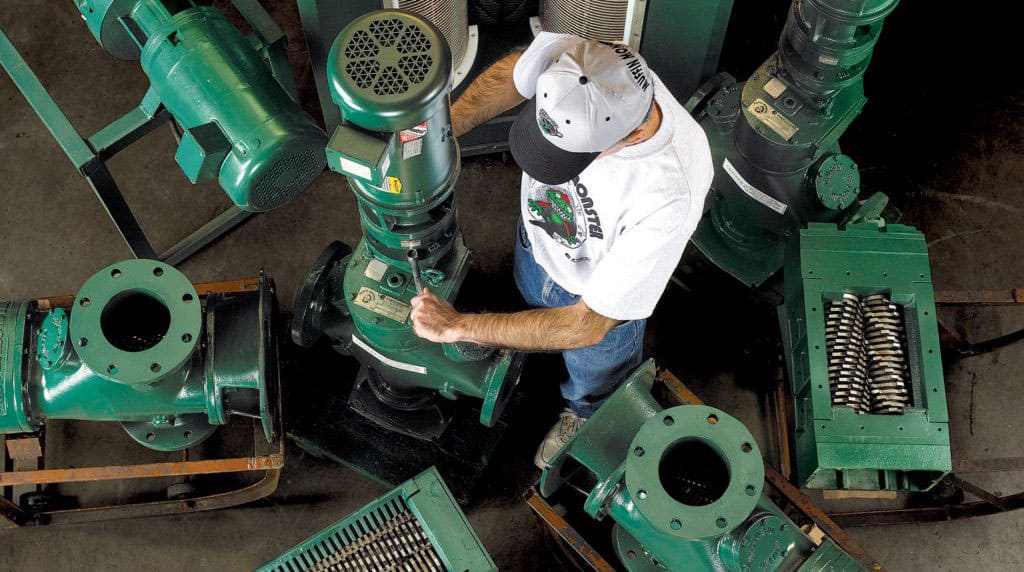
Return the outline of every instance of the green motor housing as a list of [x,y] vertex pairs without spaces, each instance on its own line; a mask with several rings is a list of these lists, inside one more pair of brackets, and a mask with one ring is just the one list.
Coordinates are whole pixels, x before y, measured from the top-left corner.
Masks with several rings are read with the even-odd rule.
[[36,302],[0,302],[0,435],[37,430],[47,419],[120,422],[132,438],[148,448],[163,451],[185,449],[202,441],[235,415],[260,419],[268,441],[273,439],[277,383],[277,366],[272,325],[274,293],[263,276],[256,292],[199,294],[184,275],[162,262],[144,259],[121,261],[95,273],[81,288],[70,310],[40,308]]
[[120,59],[138,59],[152,86],[147,98],[156,100],[167,109],[184,131],[175,158],[191,183],[215,180],[240,209],[256,212],[270,210],[287,202],[317,179],[325,164],[324,148],[326,136],[309,115],[305,113],[274,74],[261,52],[264,47],[255,36],[246,37],[218,10],[193,0],[77,0],[77,5],[91,32],[108,53]]
[[856,207],[861,178],[855,161],[841,152],[838,141],[865,105],[863,77],[882,29],[883,20],[893,11],[900,0],[800,0],[792,3],[777,51],[742,84],[724,72],[703,85],[687,104],[707,135],[715,164],[715,175],[706,212],[692,240],[713,263],[747,285],[758,286],[782,267],[786,243],[808,222],[837,222]]
[[[363,366],[351,401],[356,410],[396,431],[429,439],[440,435],[450,419],[434,396],[455,400],[460,395],[483,400],[479,421],[491,427],[497,420],[517,382],[523,354],[466,344],[438,344],[416,337],[409,318],[411,298],[416,295],[419,281],[442,299],[454,301],[467,272],[471,256],[456,222],[454,189],[460,169],[458,146],[450,127],[451,56],[445,39],[431,23],[409,12],[381,10],[367,14],[351,22],[334,41],[328,60],[328,75],[334,100],[345,119],[333,134],[326,150],[329,168],[345,175],[358,201],[363,238],[354,251],[340,243],[331,244],[317,262],[298,298],[292,332],[295,343],[307,348],[326,334],[337,351],[357,357]],[[358,397],[371,390],[375,401]],[[396,411],[408,413],[395,419]]]
[[[778,310],[794,406],[794,445],[798,483],[803,488],[914,491],[929,490],[952,469],[946,398],[937,319],[926,238],[919,230],[905,225],[851,224],[842,229],[835,224],[811,223],[789,245],[785,269],[785,304]],[[831,307],[848,297],[864,298],[883,295],[893,304],[904,339],[890,350],[903,362],[903,372],[895,372],[906,392],[906,406],[892,412],[860,411],[836,399],[852,385],[845,382],[846,372],[834,370],[849,354],[838,350],[845,325],[832,323]],[[887,378],[869,375],[868,393],[876,394],[878,381]],[[869,346],[875,343],[866,335]]]
[[613,542],[623,566],[630,571],[693,570],[744,572],[754,570],[780,571],[863,570],[862,566],[827,537],[818,547],[764,493],[764,468],[760,450],[746,426],[724,412],[701,404],[663,408],[650,393],[656,376],[656,365],[650,360],[639,367],[557,453],[541,476],[540,493],[549,497],[568,483],[587,494],[582,510],[595,519],[614,519]]

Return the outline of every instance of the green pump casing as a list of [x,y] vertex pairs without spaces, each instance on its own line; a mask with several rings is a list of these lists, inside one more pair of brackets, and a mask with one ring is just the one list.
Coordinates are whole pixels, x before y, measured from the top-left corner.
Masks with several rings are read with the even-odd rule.
[[62,308],[44,310],[34,302],[0,302],[0,434],[35,431],[48,419],[120,422],[133,439],[151,449],[166,451],[183,449],[201,442],[234,414],[261,420],[268,441],[273,438],[277,380],[276,354],[272,327],[273,291],[262,275],[257,292],[211,293],[201,297],[183,274],[159,261],[138,259],[119,262],[97,272],[82,287],[69,311]]
[[216,9],[191,0],[76,0],[76,4],[95,38],[109,54],[121,59],[138,59],[151,84],[147,99],[150,107],[164,106],[184,131],[175,157],[178,163],[192,183],[216,179],[232,201],[243,210],[258,212],[281,206],[311,184],[323,170],[325,135],[280,82],[260,52],[265,46],[254,36],[246,37]]
[[[326,334],[337,351],[355,356],[364,365],[356,388],[367,384],[380,401],[408,411],[430,408],[432,394],[454,399],[461,395],[483,400],[480,421],[489,427],[495,423],[518,380],[523,354],[465,344],[438,344],[416,337],[409,318],[411,298],[417,294],[417,279],[439,297],[453,302],[466,274],[471,256],[456,222],[454,189],[460,169],[458,146],[450,127],[451,57],[447,43],[435,26],[410,12],[377,10],[352,21],[335,40],[328,59],[328,76],[335,103],[340,107],[344,120],[332,135],[326,151],[330,168],[345,175],[358,202],[363,238],[354,251],[340,243],[334,243],[321,255],[298,298],[292,332],[295,343],[307,347]],[[434,428],[425,432],[436,438],[445,424],[423,421]],[[417,423],[406,420],[391,427],[404,432]],[[367,415],[380,421],[387,415]],[[423,436],[424,431],[413,430],[408,433]]]
[[764,464],[758,447],[747,427],[721,410],[700,404],[663,408],[650,393],[657,372],[651,359],[637,369],[555,455],[541,477],[540,493],[548,497],[570,482],[587,494],[582,510],[595,519],[613,519],[613,544],[625,568],[631,571],[695,570],[743,572],[750,571],[856,571],[864,568],[829,538],[817,546],[764,494]]
[[899,0],[795,0],[790,7],[778,50],[742,84],[724,72],[711,79],[694,94],[686,105],[706,132],[715,164],[715,175],[707,209],[692,239],[711,261],[744,284],[757,286],[782,267],[786,243],[808,222],[834,222],[846,217],[856,207],[861,178],[855,161],[841,153],[838,140],[865,106],[863,77],[881,32],[883,20],[896,8]]

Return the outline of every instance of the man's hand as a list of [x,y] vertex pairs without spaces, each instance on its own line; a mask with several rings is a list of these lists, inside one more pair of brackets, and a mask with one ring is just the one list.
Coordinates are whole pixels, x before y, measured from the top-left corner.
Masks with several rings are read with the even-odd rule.
[[462,341],[459,324],[463,315],[456,311],[451,304],[439,298],[428,289],[424,288],[422,293],[411,299],[411,316],[414,332],[420,337],[437,343],[450,343]]

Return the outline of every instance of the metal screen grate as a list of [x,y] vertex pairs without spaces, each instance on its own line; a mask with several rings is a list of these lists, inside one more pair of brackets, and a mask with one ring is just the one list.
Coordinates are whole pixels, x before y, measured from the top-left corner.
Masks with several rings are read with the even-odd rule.
[[541,0],[540,21],[543,30],[558,33],[572,34],[587,38],[611,42],[620,42],[624,39],[629,0]]
[[389,0],[385,0],[384,5],[390,7],[406,10],[419,15],[439,28],[448,43],[451,50],[453,61],[453,69],[459,68],[466,54],[469,43],[468,34],[468,25],[467,4],[466,0]]
[[311,184],[323,170],[325,160],[316,150],[308,148],[283,158],[275,164],[260,177],[254,186],[250,200],[251,207],[260,210],[269,210],[277,207],[287,202]]
[[415,515],[410,510],[403,498],[398,496],[363,514],[357,521],[329,530],[315,543],[306,547],[286,561],[278,562],[273,570],[278,572],[333,571],[349,570],[372,571],[415,570],[444,572],[446,568]]
[[[370,23],[366,30],[357,30],[344,48],[345,57],[349,60],[345,66],[345,72],[359,89],[372,89],[377,96],[400,95],[408,91],[411,86],[423,82],[434,64],[434,59],[427,53],[434,47],[420,26],[408,24],[397,18],[384,18]],[[382,50],[401,53],[396,65],[382,65],[380,59]],[[388,53],[388,60],[393,61]]]

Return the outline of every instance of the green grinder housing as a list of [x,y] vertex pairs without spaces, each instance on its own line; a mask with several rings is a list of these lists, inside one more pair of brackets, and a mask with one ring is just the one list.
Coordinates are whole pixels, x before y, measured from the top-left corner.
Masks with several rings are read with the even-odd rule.
[[441,435],[450,420],[450,402],[436,399],[437,395],[454,401],[460,395],[482,400],[480,422],[489,427],[496,422],[518,380],[523,354],[466,344],[436,344],[415,336],[410,319],[410,301],[422,283],[441,299],[454,301],[466,274],[471,256],[456,222],[454,189],[460,169],[460,155],[450,127],[451,54],[442,34],[430,23],[411,13],[391,10],[370,12],[349,24],[334,41],[328,60],[328,75],[334,101],[339,105],[344,120],[331,137],[326,151],[329,168],[345,175],[358,203],[363,238],[354,251],[342,243],[331,244],[316,264],[298,298],[292,332],[294,342],[306,348],[325,335],[337,351],[357,357],[363,366],[350,400],[352,408],[386,427],[427,440]]
[[278,78],[262,52],[266,46],[255,36],[245,37],[220,11],[195,0],[76,0],[76,4],[94,37],[111,56],[128,60],[138,59],[151,84],[146,100],[152,108],[164,106],[184,131],[175,158],[191,182],[198,183],[216,179],[233,202],[244,210],[258,212],[280,207],[311,184],[323,170],[325,135],[284,86],[293,86],[291,78]]
[[199,443],[235,415],[260,419],[268,442],[273,438],[278,368],[272,327],[273,291],[261,275],[258,292],[208,293],[202,297],[184,275],[160,261],[140,259],[119,262],[97,272],[83,285],[70,309],[41,307],[35,302],[0,302],[0,435],[37,430],[47,419],[120,422],[130,436],[143,446],[160,451],[180,450]]
[[714,76],[686,103],[708,137],[716,170],[708,207],[692,241],[715,264],[746,285],[760,285],[782,267],[786,245],[807,222],[836,222],[846,218],[859,207],[860,174],[855,161],[840,151],[839,139],[865,107],[864,76],[881,33],[884,20],[896,7],[899,0],[797,0],[792,2],[777,50],[743,83],[724,73]]
[[615,523],[612,534],[614,547],[624,567],[632,572],[677,571],[852,571],[864,568],[828,538],[817,546],[764,493],[764,467],[760,451],[747,427],[721,410],[703,405],[687,405],[665,408],[650,393],[657,373],[653,360],[640,366],[556,454],[541,478],[540,493],[548,497],[566,485],[587,494],[582,509],[598,521],[610,517]]

